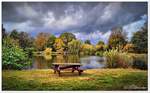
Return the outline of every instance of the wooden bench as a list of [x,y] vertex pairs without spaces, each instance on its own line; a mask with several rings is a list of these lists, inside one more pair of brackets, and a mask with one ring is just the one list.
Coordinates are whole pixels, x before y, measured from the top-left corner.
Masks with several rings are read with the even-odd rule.
[[54,68],[54,73],[56,73],[56,71],[59,75],[60,76],[61,69],[62,70],[71,68],[70,69],[72,70],[72,74],[76,69],[78,72],[80,76],[83,71],[84,70],[80,69],[81,64],[79,63],[52,63],[54,67],[53,70]]

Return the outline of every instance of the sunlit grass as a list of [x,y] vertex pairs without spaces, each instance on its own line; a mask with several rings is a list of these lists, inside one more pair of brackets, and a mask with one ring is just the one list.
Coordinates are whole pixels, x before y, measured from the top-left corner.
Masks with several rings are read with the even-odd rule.
[[50,70],[33,70],[15,71],[11,70],[9,71],[7,70],[3,71],[2,76],[2,89],[5,90],[124,90],[124,87],[128,87],[131,85],[133,85],[139,87],[144,87],[146,90],[147,88],[147,71],[143,70],[131,69],[97,69],[87,70],[80,76],[79,77],[77,72],[73,73],[67,72],[62,72],[62,76],[60,77],[56,74],[53,73],[53,70],[49,69]]

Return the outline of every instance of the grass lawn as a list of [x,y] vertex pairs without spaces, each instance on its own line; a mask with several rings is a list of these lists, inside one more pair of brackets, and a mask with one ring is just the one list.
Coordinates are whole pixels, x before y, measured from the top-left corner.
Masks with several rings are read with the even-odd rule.
[[148,79],[147,72],[146,70],[128,69],[96,69],[88,70],[84,71],[82,75],[80,76],[79,77],[77,72],[73,73],[67,72],[62,73],[62,76],[60,77],[56,74],[54,74],[52,69],[48,69],[50,70],[26,70],[20,71],[10,70],[6,70],[2,71],[2,89],[5,90],[132,90],[136,89],[143,90],[147,90]]

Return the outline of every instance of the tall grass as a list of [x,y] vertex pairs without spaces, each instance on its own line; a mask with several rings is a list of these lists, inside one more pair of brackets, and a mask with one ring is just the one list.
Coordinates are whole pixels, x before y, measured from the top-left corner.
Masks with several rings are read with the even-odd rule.
[[133,59],[132,56],[129,55],[125,52],[121,52],[117,50],[111,50],[104,52],[104,54],[105,58],[106,56],[107,62],[107,67],[110,68],[118,68],[116,67],[123,68],[127,68],[132,66]]

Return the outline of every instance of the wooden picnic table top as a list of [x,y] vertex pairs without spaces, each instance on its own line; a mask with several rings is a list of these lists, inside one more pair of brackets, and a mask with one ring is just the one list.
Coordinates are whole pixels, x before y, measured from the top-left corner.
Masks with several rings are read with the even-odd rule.
[[81,63],[51,63],[54,65],[77,65],[81,66]]

